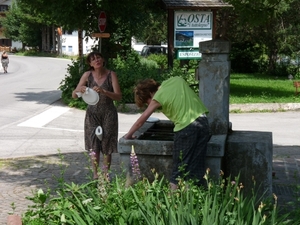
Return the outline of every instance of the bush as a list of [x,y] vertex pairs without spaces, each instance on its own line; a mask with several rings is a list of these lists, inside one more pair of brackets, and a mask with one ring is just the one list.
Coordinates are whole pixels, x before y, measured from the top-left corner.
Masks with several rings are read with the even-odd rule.
[[64,76],[66,77],[61,81],[59,88],[62,92],[62,101],[71,107],[75,107],[80,109],[84,109],[86,108],[86,104],[82,99],[82,98],[73,99],[72,96],[72,92],[76,87],[84,71],[87,71],[88,67],[89,66],[82,62],[85,62],[85,58],[79,58],[76,60],[72,60],[72,64],[68,66],[67,70],[68,74]]
[[260,58],[262,54],[263,48],[260,47],[262,46],[256,46],[258,45],[248,42],[243,42],[241,43],[233,43],[231,47],[230,60],[231,58],[231,68],[234,73],[253,73],[258,72],[263,68],[264,68],[263,64],[265,64],[265,60]]
[[[170,70],[167,69],[166,56],[164,55],[150,55],[147,59],[139,55],[135,52],[130,52],[126,58],[119,56],[117,58],[108,60],[108,67],[116,72],[118,77],[119,83],[122,93],[122,100],[114,104],[119,105],[130,103],[134,103],[134,95],[133,91],[134,87],[138,81],[148,78],[151,78],[161,83],[168,78],[174,76],[181,76],[189,83],[196,92],[198,91],[198,81],[195,81],[194,75],[195,71],[194,69],[189,70],[187,67],[179,68],[179,60],[174,60],[174,68]],[[72,99],[72,92],[76,87],[84,71],[88,70],[88,65],[81,62],[85,62],[85,58],[75,60],[72,60],[72,64],[68,66],[67,71],[68,73],[60,84],[59,88],[62,92],[62,98],[63,102],[70,106],[82,109],[85,109],[87,105],[81,98],[77,99]]]
[[289,219],[290,213],[279,216],[275,197],[275,204],[270,201],[262,201],[258,203],[255,194],[251,196],[243,196],[243,186],[239,181],[238,177],[233,180],[230,177],[226,179],[221,176],[218,182],[209,179],[208,171],[204,177],[207,181],[207,187],[200,187],[193,185],[192,181],[186,182],[179,178],[179,188],[175,191],[170,192],[168,184],[164,179],[158,180],[156,175],[156,179],[151,183],[145,178],[139,181],[132,186],[126,187],[126,180],[123,176],[117,177],[108,183],[104,176],[100,175],[99,180],[80,185],[62,183],[64,184],[55,190],[57,196],[50,196],[49,191],[45,193],[40,189],[35,193],[33,197],[27,197],[33,202],[23,216],[23,225],[43,224],[86,225],[90,224],[97,225],[126,225],[188,225],[186,224],[205,225],[213,224],[220,225],[236,224],[269,225],[295,225],[300,223],[299,215],[293,218],[293,220]]
[[146,59],[141,57],[133,51],[132,53],[127,55],[126,59],[122,58],[118,56],[117,58],[112,60],[112,66],[113,70],[117,73],[120,86],[122,93],[122,99],[119,103],[134,103],[134,96],[133,89],[138,81],[147,78],[152,78],[159,82],[163,81],[167,77],[155,61]]

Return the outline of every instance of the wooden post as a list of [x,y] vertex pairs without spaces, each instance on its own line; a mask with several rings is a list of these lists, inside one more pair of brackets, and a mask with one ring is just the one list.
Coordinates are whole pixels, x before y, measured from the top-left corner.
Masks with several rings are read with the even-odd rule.
[[167,29],[168,33],[167,35],[168,37],[168,68],[173,68],[173,60],[174,42],[174,10],[172,9],[168,9],[168,19],[167,23],[168,31]]

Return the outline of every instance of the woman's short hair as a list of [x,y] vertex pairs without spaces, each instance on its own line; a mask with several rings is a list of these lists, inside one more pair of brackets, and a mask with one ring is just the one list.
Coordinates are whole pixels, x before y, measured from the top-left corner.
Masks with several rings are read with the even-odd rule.
[[159,89],[157,88],[161,85],[159,83],[152,79],[144,79],[137,84],[134,90],[135,102],[138,107],[143,108],[151,96],[151,94],[153,94]]

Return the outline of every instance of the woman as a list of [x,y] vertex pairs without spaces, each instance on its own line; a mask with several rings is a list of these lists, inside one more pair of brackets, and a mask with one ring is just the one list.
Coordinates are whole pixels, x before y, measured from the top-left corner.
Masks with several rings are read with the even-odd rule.
[[210,137],[208,121],[206,117],[207,109],[200,99],[184,80],[179,77],[173,77],[161,83],[161,85],[152,79],[147,79],[140,82],[135,89],[135,101],[138,107],[143,107],[146,103],[148,106],[146,109],[124,137],[126,139],[130,139],[135,138],[134,134],[144,123],[155,110],[161,107],[162,112],[174,123],[174,139],[173,162],[173,167],[170,180],[170,186],[171,190],[177,189],[178,179],[180,177],[186,180],[192,179],[198,185],[204,184],[205,164],[206,153],[207,147],[207,143]]
[[[95,105],[88,105],[86,112],[84,127],[85,145],[85,149],[90,152],[92,162],[93,174],[93,179],[98,179],[98,170],[100,158],[100,152],[104,154],[103,161],[103,171],[108,180],[108,173],[111,163],[111,153],[117,152],[118,134],[118,114],[113,102],[115,100],[121,100],[122,96],[117,76],[115,72],[107,69],[105,66],[105,61],[101,53],[93,52],[87,55],[87,63],[90,65],[90,69],[83,74],[76,88],[72,93],[72,98],[78,98],[77,92],[85,93],[87,87],[91,88],[97,92],[99,96],[99,102]],[[103,130],[103,134],[102,141],[96,136],[95,131],[98,126],[101,126]]]
[[1,59],[2,66],[5,74],[6,72],[7,74],[8,63],[9,65],[9,59],[6,51],[5,50],[2,54]]

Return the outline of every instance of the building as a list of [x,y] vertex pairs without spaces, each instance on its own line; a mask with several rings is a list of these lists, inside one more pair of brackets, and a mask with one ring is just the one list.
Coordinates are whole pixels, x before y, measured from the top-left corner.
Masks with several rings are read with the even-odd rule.
[[[21,42],[17,42],[13,41],[12,40],[5,37],[3,33],[3,29],[1,25],[0,26],[0,51],[6,50],[4,51],[10,51],[15,48],[17,49],[22,47],[22,43]],[[9,6],[11,5],[12,1],[13,0],[0,0],[0,16],[3,17],[5,16],[5,12],[9,10]]]
[[[72,56],[74,55],[78,55],[78,31],[64,31],[63,29],[61,40],[62,38],[62,52],[63,54]],[[83,54],[87,54],[88,53],[92,50],[93,46],[97,44],[97,42],[95,38],[91,38],[87,37],[88,38],[84,38],[83,43]],[[85,34],[85,33],[83,30],[83,38]]]

